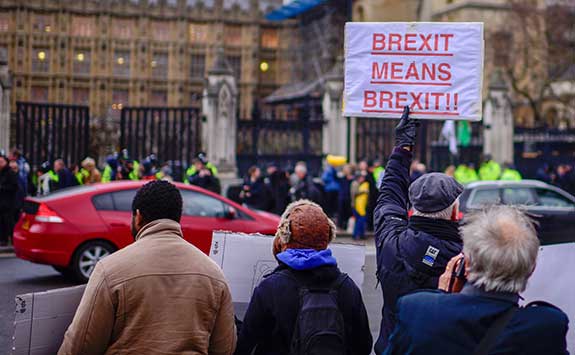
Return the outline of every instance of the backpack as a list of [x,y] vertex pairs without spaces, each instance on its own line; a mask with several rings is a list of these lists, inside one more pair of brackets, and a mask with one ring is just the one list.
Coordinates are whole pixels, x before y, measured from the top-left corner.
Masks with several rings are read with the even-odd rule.
[[302,283],[287,269],[284,274],[288,275],[298,283],[299,287],[299,311],[297,316],[290,347],[290,355],[339,355],[347,354],[345,330],[345,326],[343,316],[338,306],[338,292],[341,286],[349,276],[345,273],[341,273],[338,278],[327,287],[311,287]]

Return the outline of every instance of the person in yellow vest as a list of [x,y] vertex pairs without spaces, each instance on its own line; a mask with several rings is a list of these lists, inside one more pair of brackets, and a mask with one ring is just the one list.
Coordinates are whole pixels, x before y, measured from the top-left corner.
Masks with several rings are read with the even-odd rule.
[[453,176],[456,180],[458,182],[463,185],[471,183],[479,180],[478,176],[473,165],[459,164],[455,170]]
[[[201,152],[197,154],[196,159],[200,161],[205,169],[208,169],[213,177],[217,177],[218,171],[215,165],[208,161],[207,156],[205,152]],[[195,175],[198,171],[196,164],[191,164],[193,165],[189,166],[185,173],[184,180],[184,184],[190,184],[190,178]]]
[[499,180],[501,173],[501,167],[498,163],[494,161],[490,155],[486,155],[484,161],[481,165],[479,169],[479,176],[480,180],[484,181],[488,181]]
[[501,175],[500,180],[514,181],[518,181],[522,180],[522,177],[520,173],[515,168],[512,163],[506,163],[505,162],[503,171]]
[[367,172],[360,173],[356,180],[352,184],[351,189],[353,209],[353,214],[355,218],[355,223],[353,233],[353,239],[364,239],[365,237],[367,207],[369,199],[369,184],[367,180]]
[[102,177],[100,172],[97,168],[94,158],[86,157],[81,164],[81,168],[79,172],[82,178],[82,184],[91,184],[100,182]]
[[106,165],[103,171],[101,181],[102,182],[104,183],[109,182],[116,180],[116,176],[118,169],[118,153],[114,153],[114,154],[108,156],[106,160]]

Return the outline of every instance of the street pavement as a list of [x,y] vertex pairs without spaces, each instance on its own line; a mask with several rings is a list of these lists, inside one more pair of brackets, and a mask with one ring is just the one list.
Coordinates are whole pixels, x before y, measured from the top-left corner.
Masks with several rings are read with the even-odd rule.
[[[64,278],[50,266],[34,264],[17,258],[12,254],[0,254],[0,354],[9,354],[12,343],[14,314],[15,308],[14,299],[16,295],[27,293],[71,286],[75,285]],[[366,242],[366,250],[365,277],[362,291],[370,321],[370,327],[375,340],[377,336],[381,314],[382,298],[380,289],[375,289],[376,282],[375,273],[375,249],[372,238]]]

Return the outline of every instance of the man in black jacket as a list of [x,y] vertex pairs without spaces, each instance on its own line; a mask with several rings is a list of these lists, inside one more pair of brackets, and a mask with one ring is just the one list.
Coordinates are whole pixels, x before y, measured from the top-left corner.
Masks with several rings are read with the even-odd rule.
[[[458,227],[458,198],[464,188],[452,178],[444,174],[436,173],[425,174],[410,185],[409,171],[418,125],[417,121],[409,119],[409,108],[406,106],[400,122],[396,128],[396,143],[388,163],[380,191],[374,217],[377,260],[377,276],[382,288],[384,303],[380,334],[375,346],[376,353],[381,354],[387,345],[389,336],[395,327],[396,319],[396,302],[399,297],[415,290],[426,288],[437,288],[439,278],[451,258],[461,252],[462,244]],[[408,201],[413,209],[413,216],[408,220]]]
[[0,155],[0,246],[4,246],[8,244],[9,237],[11,236],[14,223],[14,211],[16,194],[18,190],[18,183],[16,174],[10,169],[8,159],[5,155]]
[[[242,326],[237,345],[236,354],[251,354],[255,350],[256,355],[276,355],[289,354],[300,307],[300,285],[305,285],[311,288],[325,288],[340,280],[341,273],[327,245],[335,236],[335,226],[319,206],[308,200],[300,200],[289,205],[284,213],[276,234],[274,253],[279,263],[278,268],[264,279],[255,289]],[[372,339],[367,315],[360,291],[350,278],[346,277],[341,282],[337,292],[337,306],[343,318],[346,349],[342,349],[342,353],[362,355],[371,353]]]

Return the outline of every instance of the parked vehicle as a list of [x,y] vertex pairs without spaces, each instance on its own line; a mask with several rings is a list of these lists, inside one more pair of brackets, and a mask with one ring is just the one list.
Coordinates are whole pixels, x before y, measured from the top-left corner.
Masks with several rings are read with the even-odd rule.
[[575,242],[575,197],[557,187],[535,180],[524,180],[522,181],[482,181],[468,184],[460,198],[460,211],[464,214],[482,208],[488,205],[503,203],[503,204],[519,206],[539,222],[538,235],[542,245]]
[[[58,191],[44,197],[26,199],[21,217],[15,228],[13,240],[16,255],[20,258],[37,263],[52,265],[56,270],[81,282],[87,281],[98,260],[132,243],[131,226],[131,204],[136,191],[146,182],[140,181],[119,181],[116,182],[75,187]],[[195,186],[175,183],[183,196],[183,212],[181,222],[184,238],[209,255],[213,230],[223,230],[250,233],[275,234],[279,220],[279,216],[264,212],[251,210],[223,197]]]

